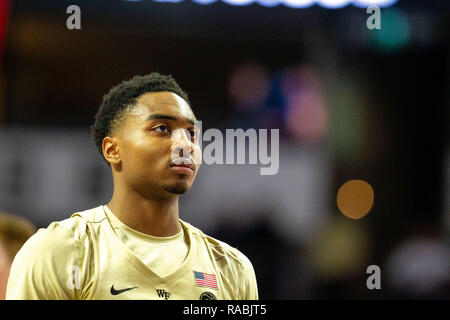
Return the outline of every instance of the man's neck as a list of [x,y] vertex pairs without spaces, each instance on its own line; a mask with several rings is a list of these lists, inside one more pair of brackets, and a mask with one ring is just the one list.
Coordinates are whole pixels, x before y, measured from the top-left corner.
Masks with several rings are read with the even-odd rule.
[[112,199],[107,205],[108,207],[122,223],[135,230],[152,236],[165,237],[174,235],[181,231],[181,225],[179,221],[178,204],[178,196],[168,199],[162,200],[148,199],[144,199],[137,195],[132,193],[118,193],[114,192]]

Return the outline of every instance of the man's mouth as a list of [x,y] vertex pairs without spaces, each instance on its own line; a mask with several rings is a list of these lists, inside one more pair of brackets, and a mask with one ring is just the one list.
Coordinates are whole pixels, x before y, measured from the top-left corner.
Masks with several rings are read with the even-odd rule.
[[179,158],[172,160],[172,161],[170,165],[171,168],[180,168],[180,170],[182,170],[181,168],[185,168],[190,169],[193,173],[195,170],[195,166],[192,160],[185,158]]

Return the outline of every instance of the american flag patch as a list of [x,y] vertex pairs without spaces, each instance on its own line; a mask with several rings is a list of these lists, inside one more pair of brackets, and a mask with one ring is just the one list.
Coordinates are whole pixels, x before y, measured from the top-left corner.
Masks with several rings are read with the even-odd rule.
[[216,276],[212,274],[208,274],[203,272],[194,271],[194,275],[195,281],[198,286],[209,287],[209,288],[218,289],[217,281],[216,280]]

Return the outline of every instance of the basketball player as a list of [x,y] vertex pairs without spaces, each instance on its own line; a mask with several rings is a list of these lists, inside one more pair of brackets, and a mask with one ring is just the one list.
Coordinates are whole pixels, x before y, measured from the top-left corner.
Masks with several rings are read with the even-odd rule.
[[1,213],[0,211],[0,300],[4,300],[6,295],[7,282],[10,271],[11,264],[16,254],[23,245],[36,231],[34,225],[26,219],[13,214]]
[[206,235],[202,231],[179,218],[178,198],[191,188],[200,166],[201,152],[197,139],[199,134],[195,125],[196,120],[186,94],[171,76],[153,73],[143,76],[137,76],[116,86],[105,96],[96,116],[92,131],[99,151],[111,168],[114,184],[114,190],[111,200],[105,205],[73,214],[66,220],[51,223],[46,229],[40,229],[22,248],[13,261],[7,289],[7,299],[184,299],[188,300],[235,299],[258,299],[256,278],[251,262],[241,252],[225,243]]

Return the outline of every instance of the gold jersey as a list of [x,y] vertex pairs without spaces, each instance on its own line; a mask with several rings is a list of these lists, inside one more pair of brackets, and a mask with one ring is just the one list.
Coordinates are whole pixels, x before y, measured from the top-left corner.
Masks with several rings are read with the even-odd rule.
[[46,229],[41,229],[26,242],[14,259],[8,281],[6,299],[81,299],[92,300],[131,299],[170,300],[227,299],[254,300],[258,299],[257,282],[252,264],[246,256],[236,249],[223,242],[206,235],[199,229],[180,219],[189,247],[184,261],[172,271],[161,277],[136,256],[120,239],[114,231],[106,214],[104,205],[89,210],[75,213],[68,219],[51,223]]

